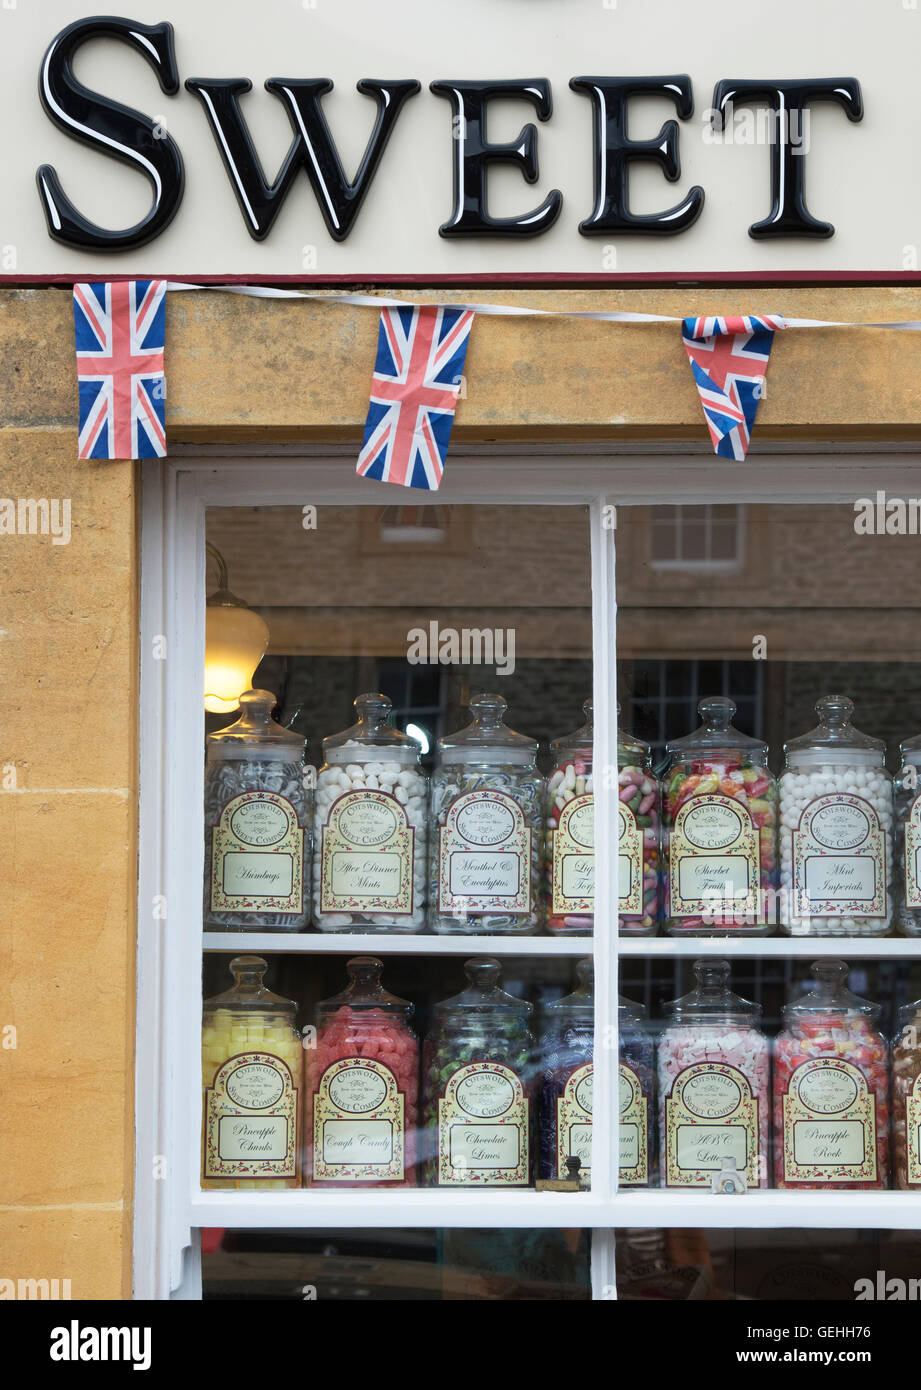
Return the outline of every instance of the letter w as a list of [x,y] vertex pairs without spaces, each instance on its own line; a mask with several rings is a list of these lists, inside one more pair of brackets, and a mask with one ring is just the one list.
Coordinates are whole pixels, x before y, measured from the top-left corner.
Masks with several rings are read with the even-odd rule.
[[374,97],[378,105],[375,123],[354,181],[348,181],[320,104],[320,98],[334,89],[330,79],[268,79],[264,87],[284,102],[295,136],[274,183],[269,185],[240,107],[239,97],[253,89],[249,79],[188,79],[184,86],[202,102],[251,236],[261,241],[269,234],[300,166],[306,171],[331,236],[338,242],[348,237],[404,102],[421,90],[418,80],[379,81],[365,78],[357,83],[358,92]]

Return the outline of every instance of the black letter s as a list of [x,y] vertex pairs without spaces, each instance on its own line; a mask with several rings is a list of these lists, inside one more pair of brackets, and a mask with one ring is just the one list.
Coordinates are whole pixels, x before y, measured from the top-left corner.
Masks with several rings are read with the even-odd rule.
[[153,188],[154,202],[148,214],[134,227],[113,231],[89,222],[66,197],[53,165],[40,165],[36,177],[51,238],[79,249],[123,250],[139,247],[160,234],[176,214],[183,194],[184,172],[179,148],[167,133],[159,134],[151,118],[86,88],[74,76],[72,62],[78,47],[90,38],[114,37],[130,45],[152,65],[164,94],[173,95],[180,89],[174,49],[172,25],[166,22],[148,26],[112,15],[77,21],[66,28],[51,42],[43,60],[39,78],[40,99],[48,115],[65,133],[143,173]]

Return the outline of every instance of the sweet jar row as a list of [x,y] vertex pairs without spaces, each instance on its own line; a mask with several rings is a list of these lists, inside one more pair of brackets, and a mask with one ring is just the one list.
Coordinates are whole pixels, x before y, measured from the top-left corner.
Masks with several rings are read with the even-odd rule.
[[[535,1030],[530,1003],[501,990],[499,962],[483,957],[466,962],[467,988],[435,1006],[432,1027],[422,1046],[412,1025],[413,1005],[384,989],[381,960],[365,956],[349,960],[347,989],[318,1005],[315,1023],[299,1034],[293,1025],[297,1006],[265,989],[263,958],[242,955],[230,962],[235,986],[204,1005],[202,1048],[203,1120],[202,1182],[205,1187],[408,1187],[523,1188],[537,1180],[591,1179],[595,1013],[590,960],[578,962],[576,990],[546,1006]],[[760,1007],[731,992],[727,962],[702,960],[695,963],[696,989],[665,1007],[666,1025],[653,1031],[639,1006],[621,998],[619,1010],[619,1182],[622,1187],[746,1188],[861,1189],[921,1188],[921,1000],[905,1007],[892,1049],[877,1029],[878,1007],[847,990],[845,962],[828,959],[814,964],[815,986],[785,1008],[782,1029],[771,1044],[760,1028]]]

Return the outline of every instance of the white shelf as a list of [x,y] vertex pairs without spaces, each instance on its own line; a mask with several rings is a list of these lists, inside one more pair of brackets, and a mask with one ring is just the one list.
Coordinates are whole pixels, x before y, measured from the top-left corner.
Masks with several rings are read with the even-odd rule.
[[730,1196],[690,1190],[622,1191],[605,1201],[591,1193],[563,1194],[528,1191],[480,1192],[427,1189],[339,1191],[307,1190],[263,1193],[210,1191],[193,1194],[187,1216],[192,1227],[300,1229],[426,1227],[449,1228],[561,1228],[670,1227],[749,1229],[768,1228],[921,1229],[921,1193],[871,1192],[763,1191]]
[[206,952],[257,952],[263,954],[312,954],[437,955],[460,956],[482,955],[499,956],[559,956],[581,957],[593,953],[592,937],[512,936],[471,936],[449,935],[317,932],[313,933],[203,932],[202,949]]
[[844,959],[921,959],[921,939],[898,937],[876,937],[782,937],[717,938],[683,938],[669,937],[635,938],[619,937],[618,952],[621,957],[687,957],[706,956],[752,958],[799,958],[840,957]]

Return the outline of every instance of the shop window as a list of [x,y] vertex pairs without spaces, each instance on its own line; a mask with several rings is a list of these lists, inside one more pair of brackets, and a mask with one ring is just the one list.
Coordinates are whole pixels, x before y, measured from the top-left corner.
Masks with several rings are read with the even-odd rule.
[[741,568],[744,562],[745,519],[743,506],[733,504],[708,504],[695,505],[667,505],[655,509],[650,525],[651,539],[650,555],[652,567],[659,570],[676,570],[704,573],[732,572]]

